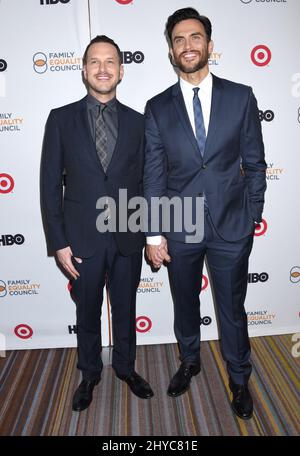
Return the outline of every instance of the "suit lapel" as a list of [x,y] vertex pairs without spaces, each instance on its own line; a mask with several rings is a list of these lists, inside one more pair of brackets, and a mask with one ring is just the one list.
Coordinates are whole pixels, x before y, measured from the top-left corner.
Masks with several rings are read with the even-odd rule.
[[79,107],[75,118],[76,128],[80,135],[83,143],[91,158],[96,164],[103,173],[104,171],[100,161],[97,152],[90,130],[90,127],[88,119],[87,104],[86,99],[88,98],[86,97],[79,102]]
[[117,105],[118,125],[118,131],[116,144],[110,161],[107,170],[108,171],[112,165],[113,167],[115,162],[116,164],[120,153],[121,149],[121,144],[123,148],[125,143],[126,123],[126,115],[124,115],[123,106],[120,102],[117,101]]
[[202,159],[201,154],[199,150],[198,144],[192,127],[189,118],[182,93],[179,82],[174,85],[172,90],[173,100],[175,107],[181,123],[191,143],[200,159]]
[[217,134],[218,120],[221,117],[218,115],[220,107],[222,91],[221,88],[221,82],[220,78],[218,78],[212,74],[213,80],[212,95],[211,108],[209,124],[206,141],[204,155],[206,161],[212,149],[213,142]]
[[[212,97],[210,118],[209,125],[205,147],[204,156],[205,160],[206,160],[212,149],[213,142],[216,136],[218,124],[218,113],[220,108],[222,91],[221,85],[222,87],[221,79],[213,75],[212,74],[213,80]],[[174,103],[179,117],[182,124],[191,143],[196,150],[197,154],[202,158],[198,147],[197,141],[194,134],[188,115],[182,93],[179,82],[174,85],[172,90]]]
[[[92,136],[90,132],[86,102],[86,97],[79,102],[79,108],[76,114],[76,127],[80,134],[82,140],[92,159],[96,163],[100,170],[104,173],[104,171],[98,156],[97,152]],[[121,145],[124,144],[124,140],[126,132],[126,115],[124,115],[124,111],[123,107],[121,103],[117,101],[118,123],[118,132],[116,144],[110,161],[107,169],[107,173],[110,168],[117,160],[121,149]]]

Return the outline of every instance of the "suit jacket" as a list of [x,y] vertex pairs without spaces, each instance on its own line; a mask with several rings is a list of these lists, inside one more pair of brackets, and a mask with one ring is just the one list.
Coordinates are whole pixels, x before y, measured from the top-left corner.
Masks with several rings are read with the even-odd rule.
[[[116,146],[110,163],[105,174],[99,159],[94,142],[91,135],[88,120],[86,97],[81,100],[51,111],[46,124],[41,165],[41,201],[46,231],[50,250],[55,251],[70,245],[75,256],[82,257],[89,257],[93,255],[98,247],[101,236],[96,228],[96,219],[100,212],[96,207],[96,202],[100,197],[107,196],[115,198],[118,213],[118,189],[127,189],[128,199],[133,197],[142,195],[142,176],[144,153],[144,116],[117,101],[118,123],[118,136]],[[144,233],[116,232],[115,237],[120,253],[126,256],[142,249],[144,244]],[[63,174],[65,174],[66,187],[63,193]]]
[[[227,241],[239,240],[253,232],[255,222],[260,222],[263,209],[266,184],[264,149],[256,99],[251,88],[246,86],[213,76],[211,113],[204,154],[202,158],[186,109],[179,82],[153,98],[147,103],[145,115],[146,143],[145,149],[144,192],[149,204],[151,197],[172,196],[196,198],[205,194],[213,223],[219,235]],[[171,220],[171,231],[164,236],[179,241],[185,241],[186,231],[176,232]],[[159,234],[149,231],[148,235]]]

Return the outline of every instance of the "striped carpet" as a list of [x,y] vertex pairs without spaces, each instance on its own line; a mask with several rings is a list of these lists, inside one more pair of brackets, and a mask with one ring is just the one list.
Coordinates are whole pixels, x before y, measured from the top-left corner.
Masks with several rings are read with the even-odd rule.
[[104,366],[101,383],[94,389],[94,399],[89,409],[79,414],[71,411],[72,395],[81,379],[76,367],[76,349],[66,349],[16,351],[8,352],[6,358],[0,358],[0,436],[83,436],[253,436],[292,436],[300,434],[300,358],[294,358],[291,353],[293,343],[290,335],[251,338],[253,371],[250,386],[254,398],[255,412],[253,419],[246,421],[236,418],[231,411],[226,369],[220,353],[219,343],[215,341],[202,342],[202,372],[193,378],[189,392],[175,399],[169,398],[166,394],[169,380],[178,367],[178,352],[175,344],[137,347],[137,371],[149,380],[155,393],[155,397],[147,401],[139,399],[132,395],[126,384],[115,377],[111,366]]

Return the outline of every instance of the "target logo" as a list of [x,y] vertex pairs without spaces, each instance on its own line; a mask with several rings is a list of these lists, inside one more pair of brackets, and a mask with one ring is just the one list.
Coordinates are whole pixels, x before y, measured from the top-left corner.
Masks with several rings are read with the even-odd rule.
[[31,327],[25,324],[21,324],[17,326],[16,326],[14,330],[15,335],[20,338],[23,339],[27,339],[33,336],[33,331]]
[[127,5],[131,3],[132,3],[133,0],[116,0],[116,2],[122,5]]
[[201,291],[203,291],[207,288],[209,283],[208,278],[204,275],[202,275],[202,282]]
[[257,236],[261,236],[265,234],[267,230],[268,226],[266,220],[262,219],[262,222],[258,224],[255,224],[255,230],[254,235]]
[[10,175],[3,173],[1,174],[0,175],[0,193],[4,194],[8,193],[12,191],[14,187],[14,182],[13,178]]
[[149,332],[152,327],[152,322],[148,317],[144,316],[141,316],[136,319],[136,331],[142,333]]
[[7,292],[6,286],[5,281],[4,283],[1,279],[0,282],[0,297],[2,297],[6,296]]
[[253,63],[257,66],[262,67],[267,65],[270,63],[272,56],[270,49],[267,46],[263,45],[258,45],[252,50],[251,55],[251,59]]

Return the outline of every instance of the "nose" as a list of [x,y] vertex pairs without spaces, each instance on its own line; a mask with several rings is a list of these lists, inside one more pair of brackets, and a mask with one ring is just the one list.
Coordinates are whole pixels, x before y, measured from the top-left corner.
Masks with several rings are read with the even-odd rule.
[[186,38],[185,41],[184,46],[184,50],[187,51],[191,50],[191,45],[190,38]]
[[98,72],[106,72],[106,67],[104,62],[99,62],[98,65]]

